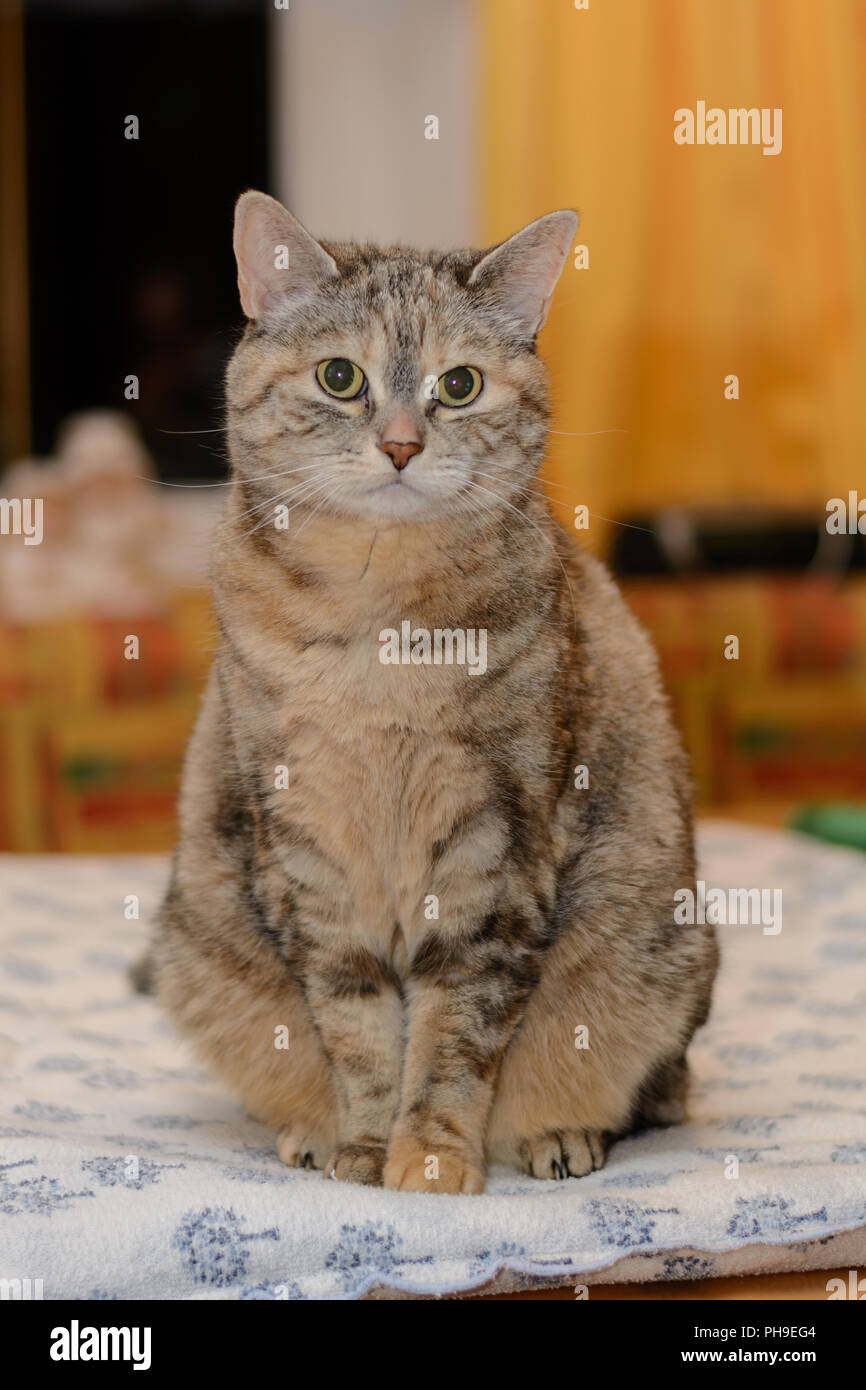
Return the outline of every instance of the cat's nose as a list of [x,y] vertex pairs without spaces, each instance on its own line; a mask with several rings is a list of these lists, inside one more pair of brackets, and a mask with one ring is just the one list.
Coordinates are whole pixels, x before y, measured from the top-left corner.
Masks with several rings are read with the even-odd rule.
[[422,451],[422,444],[417,439],[408,441],[385,440],[379,446],[390,458],[395,468],[400,471],[407,465],[411,458]]

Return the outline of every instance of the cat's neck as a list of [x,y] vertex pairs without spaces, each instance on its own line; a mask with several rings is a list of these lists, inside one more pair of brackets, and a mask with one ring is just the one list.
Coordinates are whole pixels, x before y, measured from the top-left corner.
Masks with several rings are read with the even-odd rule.
[[222,636],[254,666],[257,661],[273,684],[283,680],[286,647],[341,653],[351,646],[371,647],[386,632],[404,632],[407,622],[414,629],[508,630],[537,615],[539,621],[569,583],[560,549],[559,529],[544,498],[533,494],[524,512],[496,525],[493,518],[464,516],[426,525],[375,526],[316,516],[299,522],[296,532],[251,533],[241,500],[230,501],[217,543],[213,569],[214,598]]
[[547,501],[533,492],[529,497],[493,511],[449,515],[426,522],[378,523],[300,510],[285,533],[272,528],[250,530],[240,493],[230,498],[223,529],[223,554],[230,552],[247,567],[263,564],[277,584],[282,570],[287,584],[307,589],[318,588],[351,603],[359,601],[368,609],[401,595],[409,599],[415,594],[437,592],[446,603],[450,594],[464,592],[473,575],[495,577],[526,552],[549,551],[555,565],[553,535],[555,526]]

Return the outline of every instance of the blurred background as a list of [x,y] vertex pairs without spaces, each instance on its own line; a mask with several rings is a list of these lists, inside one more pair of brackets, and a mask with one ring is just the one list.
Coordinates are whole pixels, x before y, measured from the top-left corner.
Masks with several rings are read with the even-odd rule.
[[[207,545],[226,475],[221,419],[221,374],[242,326],[231,249],[232,204],[245,187],[269,190],[320,236],[409,242],[421,246],[490,245],[551,208],[577,207],[581,223],[540,346],[551,373],[555,416],[544,476],[562,523],[613,566],[634,609],[652,632],[692,760],[701,811],[768,823],[793,822],[866,846],[866,537],[854,527],[833,535],[826,527],[830,499],[866,498],[866,12],[861,0],[443,0],[214,0],[186,4],[107,0],[0,0],[0,499],[43,499],[42,544],[0,533],[0,850],[98,852],[170,847],[180,763],[214,640],[206,588]],[[674,111],[698,105],[782,110],[782,148],[674,143]]]

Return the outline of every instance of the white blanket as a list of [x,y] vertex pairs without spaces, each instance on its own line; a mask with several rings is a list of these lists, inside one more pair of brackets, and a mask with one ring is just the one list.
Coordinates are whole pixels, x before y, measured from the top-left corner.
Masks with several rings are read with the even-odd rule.
[[[690,1124],[645,1133],[614,1146],[604,1169],[580,1180],[539,1181],[501,1167],[490,1174],[485,1195],[457,1197],[398,1193],[343,1184],[279,1164],[270,1132],[245,1118],[236,1100],[196,1064],[153,1002],[130,993],[124,970],[139,953],[167,875],[163,859],[6,857],[0,869],[0,1278],[41,1279],[44,1298],[113,1299],[343,1299],[602,1282],[706,1277],[724,1273],[863,1265],[866,1254],[866,857],[801,837],[717,823],[701,829],[702,875],[710,885],[782,889],[782,930],[775,935],[756,925],[719,926],[723,957],[713,1016],[691,1049],[696,1079]],[[140,898],[141,920],[126,920],[123,905],[131,893]]]

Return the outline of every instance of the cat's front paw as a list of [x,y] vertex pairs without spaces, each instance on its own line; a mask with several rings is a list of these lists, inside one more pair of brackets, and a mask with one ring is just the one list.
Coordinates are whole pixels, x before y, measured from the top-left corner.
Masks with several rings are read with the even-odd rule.
[[277,1153],[282,1162],[291,1167],[307,1169],[324,1169],[332,1150],[333,1142],[303,1126],[289,1124],[279,1131],[277,1142]]
[[384,1145],[370,1144],[345,1144],[340,1147],[326,1168],[325,1176],[335,1178],[340,1181],[352,1182],[365,1185],[381,1186],[386,1153]]
[[395,1139],[390,1146],[384,1172],[384,1187],[414,1192],[465,1193],[481,1193],[484,1186],[484,1173],[468,1156],[418,1143],[415,1139]]
[[559,1131],[551,1131],[520,1142],[518,1151],[521,1163],[525,1172],[537,1178],[560,1179],[585,1176],[604,1165],[606,1154],[605,1146],[601,1132],[592,1130],[572,1129]]

